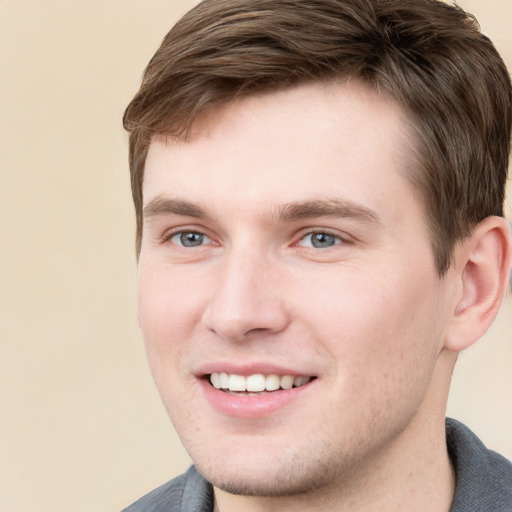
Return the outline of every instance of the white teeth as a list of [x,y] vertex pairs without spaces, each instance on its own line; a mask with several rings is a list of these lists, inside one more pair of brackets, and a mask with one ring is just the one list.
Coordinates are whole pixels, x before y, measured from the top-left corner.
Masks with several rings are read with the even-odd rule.
[[265,382],[266,380],[264,375],[260,374],[254,374],[246,378],[246,390],[250,392],[260,392],[264,391],[266,386]]
[[234,374],[230,374],[229,377],[228,385],[228,389],[232,391],[237,391],[242,392],[247,390],[247,387],[246,378],[242,376]]
[[295,387],[299,387],[309,382],[310,381],[310,377],[295,377],[294,380],[294,385]]
[[280,388],[280,377],[277,375],[273,374],[266,376],[265,389],[268,391],[274,391]]
[[221,387],[221,382],[220,375],[217,373],[213,373],[212,375],[211,373],[210,380],[211,384],[217,389],[220,389]]
[[219,374],[220,382],[220,388],[225,389],[227,389],[229,385],[229,377],[227,373],[223,372]]
[[262,375],[264,374],[254,374],[246,377],[241,375],[234,374],[230,374],[223,372],[217,373],[215,372],[210,375],[210,381],[213,387],[220,389],[236,392],[244,392],[255,393],[267,391],[275,391],[281,388],[285,390],[295,387],[299,387],[309,382],[311,378],[306,376],[296,377],[289,375],[280,376],[276,374]]
[[291,389],[293,386],[294,380],[293,376],[286,375],[286,376],[281,377],[280,382],[280,387],[286,390],[287,389]]

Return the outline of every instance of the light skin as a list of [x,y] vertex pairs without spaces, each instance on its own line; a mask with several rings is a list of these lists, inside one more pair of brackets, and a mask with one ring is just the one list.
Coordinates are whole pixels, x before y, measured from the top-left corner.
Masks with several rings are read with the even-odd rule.
[[[145,214],[139,266],[139,319],[155,381],[173,423],[200,472],[215,486],[216,511],[312,510],[449,511],[455,481],[445,445],[444,416],[449,383],[457,352],[474,342],[491,323],[499,307],[510,262],[510,237],[504,220],[492,217],[477,227],[472,236],[456,247],[453,265],[442,279],[436,272],[422,204],[407,178],[407,124],[402,110],[393,102],[357,84],[315,84],[238,101],[197,121],[190,140],[178,143],[159,135],[153,140],[147,158],[143,190]],[[247,377],[259,374],[311,378],[301,387],[253,394],[230,392],[211,386],[209,375],[222,372]]]

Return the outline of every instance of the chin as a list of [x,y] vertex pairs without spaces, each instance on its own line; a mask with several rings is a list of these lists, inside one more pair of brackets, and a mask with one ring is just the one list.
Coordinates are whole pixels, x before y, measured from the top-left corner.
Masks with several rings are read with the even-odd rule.
[[228,466],[221,463],[207,465],[197,461],[196,466],[198,470],[213,486],[226,492],[235,495],[269,497],[290,496],[307,494],[332,485],[334,480],[333,461],[329,458],[316,456],[307,462],[308,457],[293,455],[283,456],[269,450],[263,460],[260,456],[257,460],[242,456],[238,461],[230,458]]
[[292,496],[296,495],[307,494],[323,486],[317,481],[320,480],[318,473],[315,477],[316,482],[311,481],[310,476],[303,474],[291,474],[286,476],[269,473],[260,476],[250,475],[251,469],[245,469],[245,474],[230,475],[226,474],[216,474],[202,473],[205,478],[215,487],[231,494],[247,496],[273,497]]

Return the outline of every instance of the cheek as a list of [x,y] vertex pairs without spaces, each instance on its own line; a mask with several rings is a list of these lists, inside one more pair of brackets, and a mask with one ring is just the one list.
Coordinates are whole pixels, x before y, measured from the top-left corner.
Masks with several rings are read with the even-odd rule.
[[152,269],[150,265],[140,265],[138,277],[138,309],[139,321],[142,331],[158,338],[179,335],[185,329],[190,328],[191,322],[200,317],[200,306],[202,298],[201,283],[198,279],[190,280],[185,272],[177,272],[171,268],[162,268]]
[[139,268],[138,287],[138,308],[139,322],[144,341],[147,358],[152,375],[161,398],[173,423],[179,418],[185,418],[185,424],[189,419],[186,404],[190,404],[193,396],[195,382],[191,382],[191,377],[186,364],[190,341],[195,322],[193,298],[194,294],[183,293],[185,283],[178,278],[172,277],[170,272],[160,272],[148,271],[144,268]]
[[[177,374],[178,364],[186,347],[185,342],[190,336],[198,317],[197,295],[189,292],[186,281],[165,271],[155,272],[147,269],[143,266],[139,266],[138,287],[138,318],[146,349],[147,356],[153,375],[157,381],[167,373],[172,376]],[[168,372],[170,368],[174,368],[172,372]]]
[[330,278],[310,281],[308,308],[303,310],[302,319],[306,326],[321,342],[333,361],[337,378],[354,393],[363,393],[367,391],[369,395],[382,397],[386,390],[401,388],[405,394],[412,384],[422,388],[427,385],[439,351],[441,336],[438,326],[440,322],[439,306],[435,291],[427,286],[412,288],[407,277],[391,276],[384,280],[381,275],[371,275],[355,272],[337,275],[331,274]]

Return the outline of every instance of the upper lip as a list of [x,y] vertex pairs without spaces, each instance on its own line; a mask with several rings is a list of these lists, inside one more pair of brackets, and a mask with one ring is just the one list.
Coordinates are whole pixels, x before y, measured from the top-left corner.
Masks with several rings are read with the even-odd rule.
[[201,377],[215,373],[220,373],[222,372],[244,376],[248,376],[258,374],[271,375],[269,374],[299,376],[315,376],[315,374],[307,370],[287,366],[264,362],[243,363],[227,362],[220,362],[214,362],[206,363],[197,368],[195,372],[196,376]]

